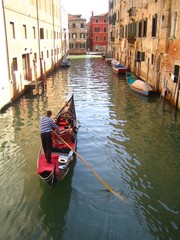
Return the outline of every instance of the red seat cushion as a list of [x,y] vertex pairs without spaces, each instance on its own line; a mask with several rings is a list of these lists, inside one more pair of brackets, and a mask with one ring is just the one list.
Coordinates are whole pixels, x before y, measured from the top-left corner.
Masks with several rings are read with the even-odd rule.
[[53,163],[47,163],[46,159],[44,154],[41,154],[40,157],[38,164],[38,174],[40,174],[45,171],[49,171],[51,172],[54,168],[55,164],[56,166],[56,171],[57,175],[59,173],[58,158],[59,155],[57,154],[51,154],[51,162]]

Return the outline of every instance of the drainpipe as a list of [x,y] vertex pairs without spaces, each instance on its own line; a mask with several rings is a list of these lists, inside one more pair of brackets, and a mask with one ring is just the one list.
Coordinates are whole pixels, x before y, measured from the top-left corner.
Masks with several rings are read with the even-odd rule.
[[54,65],[54,69],[56,69],[55,54],[55,33],[54,28],[55,30],[54,25],[54,0],[52,0],[52,17],[53,31],[53,53]]
[[6,22],[5,13],[4,4],[4,0],[2,0],[2,4],[3,14],[4,23],[5,35],[6,45],[6,49],[7,55],[6,53],[7,57],[8,69],[8,75],[9,79],[11,79],[10,74],[10,68],[9,53],[8,42],[7,35],[7,31]]
[[40,33],[39,22],[39,15],[38,4],[38,0],[36,0],[36,8],[37,18],[37,22],[38,36],[38,51],[39,59],[41,57],[40,54],[40,36],[39,31]]
[[[40,37],[39,30],[40,32],[39,23],[39,15],[38,4],[38,0],[36,0],[36,9],[37,19],[37,23],[38,37],[38,51],[39,61],[41,61],[40,50]],[[37,67],[36,69],[37,66],[34,62],[35,66],[35,69],[34,67],[35,71],[35,81],[36,91],[38,94],[38,87],[37,72]],[[41,68],[41,64],[40,62],[40,66]]]

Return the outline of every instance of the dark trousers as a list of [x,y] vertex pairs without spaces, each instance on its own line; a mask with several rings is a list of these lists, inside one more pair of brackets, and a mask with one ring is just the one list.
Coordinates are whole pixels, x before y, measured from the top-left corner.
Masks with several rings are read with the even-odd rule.
[[41,137],[42,145],[46,159],[47,159],[47,162],[50,162],[51,160],[52,145],[52,141],[51,132],[46,132],[48,133],[41,133]]

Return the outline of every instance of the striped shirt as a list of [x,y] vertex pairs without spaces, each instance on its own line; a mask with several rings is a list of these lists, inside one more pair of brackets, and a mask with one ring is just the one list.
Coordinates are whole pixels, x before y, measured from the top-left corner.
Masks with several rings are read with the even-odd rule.
[[50,118],[46,116],[42,116],[40,119],[40,132],[43,133],[51,132],[53,128],[54,129],[57,129],[58,127],[51,118]]

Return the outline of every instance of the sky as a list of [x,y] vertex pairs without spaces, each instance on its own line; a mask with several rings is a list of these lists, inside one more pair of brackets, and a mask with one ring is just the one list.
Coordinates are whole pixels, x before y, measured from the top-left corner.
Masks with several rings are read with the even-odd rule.
[[85,17],[88,22],[92,14],[92,10],[94,13],[94,15],[103,14],[107,12],[108,12],[108,0],[63,0],[64,4],[64,9],[70,14],[81,14],[84,19]]

